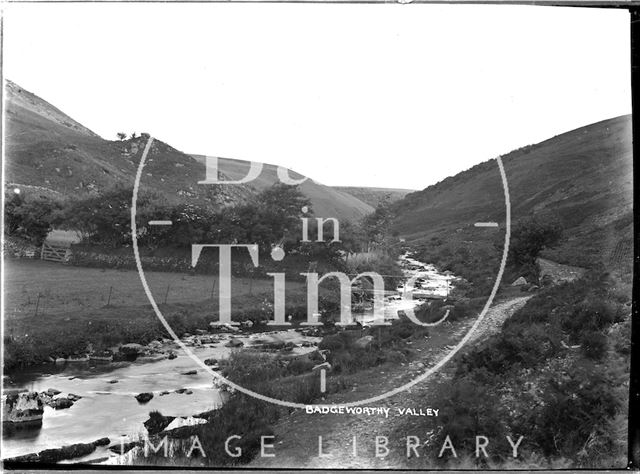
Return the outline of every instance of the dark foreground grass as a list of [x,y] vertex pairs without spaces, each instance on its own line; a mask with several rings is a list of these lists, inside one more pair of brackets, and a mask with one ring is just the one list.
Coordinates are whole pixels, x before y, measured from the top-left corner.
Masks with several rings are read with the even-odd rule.
[[[501,332],[456,358],[452,369],[453,377],[438,387],[430,402],[441,408],[440,423],[433,435],[434,445],[441,446],[448,436],[458,452],[475,453],[475,435],[487,436],[493,444],[488,457],[468,459],[461,465],[448,449],[436,467],[440,468],[510,466],[549,468],[623,468],[626,457],[626,410],[628,403],[628,365],[630,321],[630,289],[609,275],[591,272],[582,279],[540,291],[506,322]],[[511,450],[505,438],[508,434],[515,440],[524,435],[519,460],[510,459]],[[412,426],[404,424],[398,432],[430,428],[421,420],[411,420]]]

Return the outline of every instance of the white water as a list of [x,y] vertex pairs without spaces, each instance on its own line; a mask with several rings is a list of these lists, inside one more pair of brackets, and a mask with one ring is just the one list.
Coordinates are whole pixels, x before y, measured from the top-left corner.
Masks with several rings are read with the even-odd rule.
[[[67,363],[64,367],[46,366],[47,373],[40,369],[14,377],[15,383],[4,388],[43,392],[51,388],[83,397],[68,409],[56,410],[46,406],[41,428],[16,430],[13,434],[3,429],[2,459],[8,458],[75,443],[87,443],[102,437],[109,437],[112,443],[119,440],[122,435],[135,437],[145,432],[143,424],[151,410],[159,410],[163,415],[180,416],[189,416],[219,407],[223,401],[220,392],[213,387],[211,376],[197,365],[188,355],[179,354],[174,360],[164,359],[154,362],[112,363],[107,364]],[[192,351],[202,360],[209,358],[227,358],[232,349],[224,347],[222,343],[219,347],[192,347]],[[276,334],[281,340],[300,342],[304,340],[319,341],[319,338],[306,338],[294,331],[280,331]],[[142,392],[153,392],[154,398],[146,404],[139,404],[134,396]],[[244,341],[245,346],[252,344],[252,339],[263,337],[264,333],[233,337]],[[189,395],[173,393],[176,389],[189,388],[193,393]],[[316,348],[295,348],[293,352],[304,353]],[[181,375],[191,370],[198,370],[196,375]],[[159,395],[164,391],[172,392],[167,395]],[[102,455],[111,454],[101,449]],[[100,457],[95,453],[88,458]]]
[[[51,365],[38,369],[14,378],[16,383],[4,388],[43,392],[50,388],[84,397],[68,409],[55,410],[46,406],[41,428],[20,430],[13,433],[3,431],[2,459],[8,458],[75,443],[87,443],[102,437],[109,437],[112,443],[118,441],[122,436],[135,437],[144,432],[143,424],[151,410],[159,410],[163,415],[188,416],[219,407],[223,401],[221,394],[213,386],[211,376],[196,365],[192,359],[178,350],[179,357],[172,360],[164,359],[153,362],[111,363],[106,364],[84,363],[68,363],[63,367]],[[426,279],[424,293],[432,297],[444,297],[450,291],[452,276],[440,273],[433,267],[403,255],[401,262],[407,279],[414,276]],[[413,309],[422,302],[412,299],[396,299],[409,289],[404,287],[403,292],[396,292],[395,299],[385,296],[384,319],[397,319],[399,310]],[[215,347],[192,347],[192,351],[201,359],[228,357],[231,350],[222,344]],[[319,338],[305,338],[294,330],[276,332],[280,339],[298,342],[305,340],[319,341]],[[145,404],[139,404],[133,396],[142,392],[154,392],[153,400]],[[369,323],[374,320],[373,310],[353,316],[362,323]],[[264,332],[250,335],[233,336],[244,341],[246,346],[250,346],[253,339],[264,337]],[[91,459],[112,454],[104,449],[99,449],[85,459]],[[191,395],[173,393],[180,388],[191,389]],[[304,353],[315,348],[295,348],[295,352]],[[194,369],[199,371],[194,375],[181,375]],[[164,391],[172,392],[167,395],[159,395]],[[108,382],[118,380],[113,384]]]

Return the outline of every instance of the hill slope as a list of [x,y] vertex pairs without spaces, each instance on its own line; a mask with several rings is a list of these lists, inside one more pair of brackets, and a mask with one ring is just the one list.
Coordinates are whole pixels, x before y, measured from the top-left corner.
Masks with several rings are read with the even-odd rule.
[[[549,213],[558,217],[565,229],[563,240],[559,247],[547,254],[560,261],[579,265],[596,260],[611,264],[615,254],[627,255],[632,247],[632,167],[631,116],[621,116],[586,126],[557,136],[536,145],[528,146],[502,156],[511,196],[512,222],[532,213]],[[495,236],[496,230],[474,228],[473,223],[481,221],[498,221],[503,228],[505,216],[503,189],[496,160],[490,160],[420,191],[410,194],[397,203],[397,217],[394,223],[394,228],[410,242],[425,242],[435,236],[456,238],[461,241],[470,241]]]
[[332,188],[349,194],[353,196],[375,208],[379,204],[381,200],[388,196],[391,203],[401,199],[415,190],[390,188],[364,187],[338,186],[333,186]]
[[[146,141],[144,137],[119,141],[105,140],[49,103],[11,81],[6,82],[6,128],[7,132],[5,182],[41,195],[65,197],[94,193],[119,183],[132,185]],[[141,180],[142,188],[158,193],[171,202],[197,202],[201,204],[219,206],[244,202],[256,193],[277,181],[276,166],[266,164],[259,178],[250,183],[231,185],[202,185],[196,184],[205,177],[204,161],[183,153],[158,140],[154,140]],[[373,211],[372,207],[351,195],[308,180],[299,187],[311,199],[315,215],[355,221]],[[221,180],[236,180],[245,176],[249,163],[238,160],[220,159],[220,176]],[[292,172],[290,176],[300,178],[299,174]]]
[[[315,216],[323,217],[335,217],[341,220],[356,221],[374,210],[372,206],[364,202],[354,195],[332,187],[326,186],[309,179],[300,185],[300,190],[310,199]],[[250,165],[248,161],[225,158],[218,158],[219,171],[235,180],[240,180],[247,175]],[[272,185],[278,181],[276,165],[264,164],[261,174],[253,181],[248,183],[258,190],[262,190]],[[293,179],[300,179],[304,176],[290,169],[289,176]],[[204,155],[191,155],[197,162],[204,164],[205,159]]]
[[[131,186],[147,139],[141,137],[122,141],[109,141],[103,139],[50,104],[8,80],[6,86],[6,147],[5,182],[18,185],[44,195],[73,196],[92,193],[119,183]],[[155,139],[149,154],[141,183],[142,187],[163,194],[170,202],[195,201],[205,204],[224,205],[242,201],[255,192],[246,186],[206,186],[196,184],[206,176],[204,167],[185,154],[160,141]]]

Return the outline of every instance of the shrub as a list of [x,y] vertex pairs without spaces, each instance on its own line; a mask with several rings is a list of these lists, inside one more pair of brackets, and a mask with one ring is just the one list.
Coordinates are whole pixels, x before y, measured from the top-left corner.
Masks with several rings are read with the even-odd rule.
[[294,359],[288,364],[287,369],[287,373],[294,375],[298,375],[311,370],[316,364],[308,359]]
[[581,348],[584,355],[588,358],[596,360],[601,360],[607,352],[607,338],[603,333],[596,331],[590,331],[582,334],[581,341]]

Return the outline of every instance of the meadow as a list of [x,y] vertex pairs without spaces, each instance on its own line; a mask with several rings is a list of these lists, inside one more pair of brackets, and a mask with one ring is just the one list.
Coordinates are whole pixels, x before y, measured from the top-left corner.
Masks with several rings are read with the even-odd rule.
[[[134,270],[106,269],[71,266],[39,260],[15,259],[6,259],[4,263],[5,285],[4,293],[5,301],[5,316],[8,321],[34,316],[39,315],[56,315],[86,310],[93,310],[109,307],[149,305],[149,301],[144,291],[138,272]],[[211,299],[218,301],[218,275],[204,275],[162,272],[145,272],[145,276],[157,304],[192,303]],[[272,293],[272,279],[267,279],[232,277],[232,299],[252,294]],[[300,282],[292,281],[287,283],[287,289],[296,290],[304,285]]]

